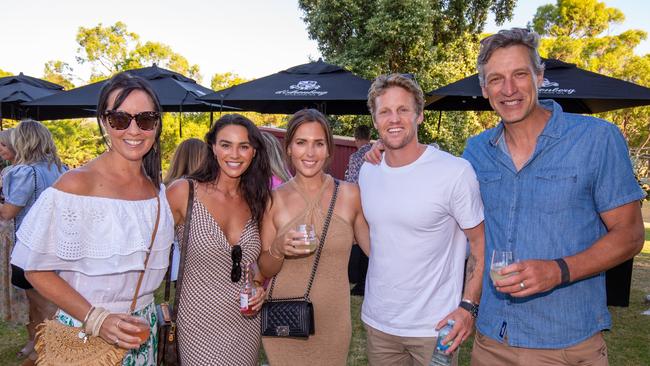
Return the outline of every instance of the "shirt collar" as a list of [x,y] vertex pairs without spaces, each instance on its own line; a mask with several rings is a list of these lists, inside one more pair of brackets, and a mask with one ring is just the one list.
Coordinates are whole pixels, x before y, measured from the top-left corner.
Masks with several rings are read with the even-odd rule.
[[[539,100],[540,106],[545,109],[551,111],[551,115],[545,127],[540,135],[555,138],[560,138],[563,131],[562,132],[563,111],[560,105],[551,99],[546,99],[544,100]],[[500,122],[493,130],[489,140],[492,146],[497,146],[499,143],[504,131],[504,124],[502,120]]]

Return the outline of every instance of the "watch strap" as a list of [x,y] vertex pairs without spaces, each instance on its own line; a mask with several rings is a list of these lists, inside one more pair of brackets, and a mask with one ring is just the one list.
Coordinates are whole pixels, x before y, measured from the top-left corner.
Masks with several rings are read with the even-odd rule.
[[476,319],[478,315],[479,307],[479,305],[474,303],[469,300],[465,299],[464,299],[460,302],[459,307],[463,309],[464,309],[469,312],[472,317],[472,318]]
[[570,273],[567,264],[563,258],[558,258],[553,260],[558,264],[561,272],[561,286],[570,282]]

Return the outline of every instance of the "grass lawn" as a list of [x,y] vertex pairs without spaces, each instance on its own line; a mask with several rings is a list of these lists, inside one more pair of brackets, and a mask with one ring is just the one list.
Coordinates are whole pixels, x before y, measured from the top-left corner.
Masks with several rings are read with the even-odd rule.
[[[641,315],[642,311],[648,309],[650,305],[644,303],[645,294],[650,294],[650,224],[646,224],[645,235],[645,246],[641,253],[635,257],[630,304],[628,308],[611,307],[610,311],[613,319],[613,327],[611,331],[605,333],[609,351],[609,363],[613,366],[627,366],[650,365],[650,316]],[[15,354],[26,340],[26,333],[23,326],[14,326],[0,321],[0,365],[20,365],[19,361],[15,358]],[[362,298],[354,296],[352,300],[352,322],[353,336],[348,359],[348,365],[360,366],[368,364],[365,352],[365,332],[359,316]],[[470,338],[461,349],[460,360],[460,365],[464,366],[469,365],[471,345],[474,338]]]

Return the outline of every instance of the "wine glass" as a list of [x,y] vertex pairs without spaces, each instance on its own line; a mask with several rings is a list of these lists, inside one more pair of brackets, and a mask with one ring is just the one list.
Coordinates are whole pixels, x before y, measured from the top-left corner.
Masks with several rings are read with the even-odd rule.
[[497,272],[507,266],[514,263],[514,256],[512,251],[493,250],[490,269],[490,276],[493,282],[504,279],[517,273],[518,272],[511,272],[506,275],[502,275]]
[[312,252],[316,249],[317,243],[314,226],[313,224],[301,224],[296,227],[296,231],[301,235],[295,240],[300,240],[304,242],[305,248]]

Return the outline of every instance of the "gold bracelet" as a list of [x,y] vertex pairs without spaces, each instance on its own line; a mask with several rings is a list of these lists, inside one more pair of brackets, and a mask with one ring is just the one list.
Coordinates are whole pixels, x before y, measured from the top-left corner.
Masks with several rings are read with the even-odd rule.
[[284,256],[276,256],[272,254],[271,247],[269,247],[268,250],[269,255],[273,258],[277,260],[283,260],[284,258]]

